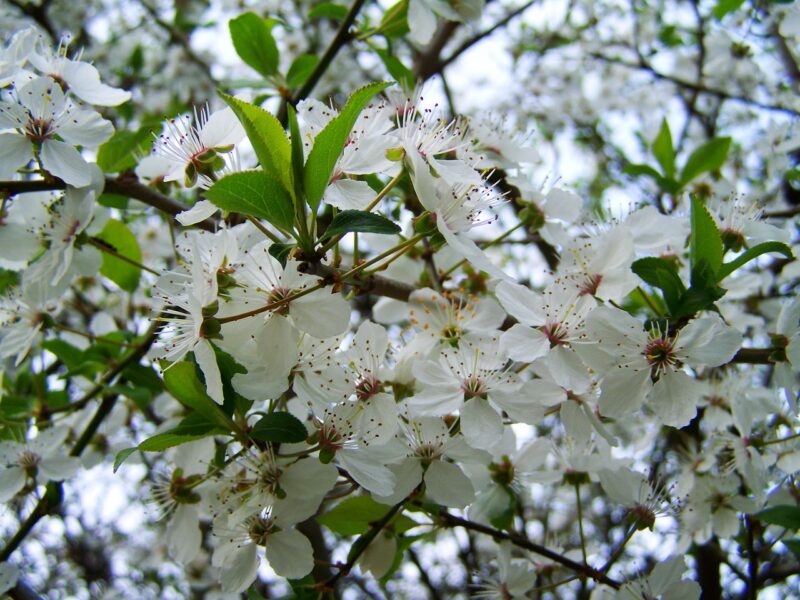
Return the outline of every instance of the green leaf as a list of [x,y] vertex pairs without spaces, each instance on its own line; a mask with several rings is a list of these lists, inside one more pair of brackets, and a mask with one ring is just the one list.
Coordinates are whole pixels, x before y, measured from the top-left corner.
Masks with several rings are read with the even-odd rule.
[[227,433],[227,429],[222,429],[198,413],[193,413],[185,418],[174,428],[166,432],[150,437],[139,444],[138,449],[142,451],[162,451],[168,448],[205,438],[210,435]]
[[[295,109],[289,104],[287,104],[287,118],[289,125],[290,132],[291,162],[293,177],[295,184],[295,198],[299,199],[303,198],[303,192],[301,186],[303,181],[304,163],[305,159],[303,145],[303,139],[300,130]],[[302,211],[298,210],[298,213],[305,213],[305,205],[294,207],[297,209],[302,208]]]
[[319,56],[308,54],[304,54],[297,57],[292,63],[286,75],[286,79],[287,83],[290,88],[298,88],[305,84],[309,77],[313,72],[319,62]]
[[317,521],[335,533],[346,536],[365,534],[370,528],[370,524],[378,521],[385,516],[391,507],[377,502],[369,496],[355,496],[342,501],[325,514],[318,517]]
[[96,163],[105,173],[118,173],[135,167],[137,163],[137,155],[146,154],[147,142],[153,139],[148,129],[143,128],[137,131],[118,131],[109,139],[98,148]]
[[328,227],[320,239],[323,240],[341,234],[352,232],[366,232],[380,234],[396,234],[400,232],[401,228],[391,220],[379,214],[364,211],[352,210],[345,210],[336,214]]
[[234,424],[215,401],[207,395],[205,388],[197,376],[194,364],[185,361],[172,364],[164,372],[164,382],[167,389],[179,402],[203,416],[208,421],[221,427],[227,432],[236,429]]
[[414,88],[416,82],[416,78],[411,70],[403,64],[403,62],[393,55],[388,50],[372,47],[381,59],[388,72],[401,86],[405,90],[410,90]]
[[116,454],[113,466],[113,472],[115,473],[126,459],[133,453],[137,451],[136,446],[131,448],[127,448],[120,451]]
[[265,416],[256,423],[250,432],[251,437],[258,440],[263,441],[282,443],[297,443],[305,441],[308,436],[308,432],[304,424],[298,419],[289,413],[285,412],[274,412]]
[[667,120],[663,119],[659,133],[653,143],[652,150],[655,157],[662,169],[664,174],[667,178],[673,178],[675,173],[675,153],[670,129]]
[[713,139],[696,148],[689,157],[681,172],[680,181],[681,186],[685,185],[703,173],[718,170],[724,163],[728,155],[732,140],[730,137],[722,137]]
[[315,213],[329,181],[336,162],[341,154],[345,144],[360,113],[367,105],[374,95],[389,86],[391,82],[377,82],[365,86],[355,91],[350,97],[338,116],[331,120],[325,128],[317,135],[312,149],[308,156],[304,171],[304,187],[307,199],[312,211]]
[[663,176],[653,167],[645,164],[635,164],[631,163],[623,166],[623,172],[634,177],[645,176],[651,177],[657,180]]
[[385,11],[376,33],[381,34],[388,38],[395,38],[403,36],[409,32],[409,26],[407,22],[407,17],[409,4],[409,0],[401,0]]
[[[724,253],[724,248],[720,233],[714,219],[702,202],[695,197],[691,198],[691,228],[690,249],[691,281],[693,287],[710,276],[715,277],[721,266]],[[717,279],[713,278],[715,284]]]
[[778,505],[763,510],[755,515],[760,520],[770,524],[779,526],[796,531],[800,529],[800,507],[792,505]]
[[292,199],[279,181],[264,171],[244,171],[227,175],[216,182],[206,191],[206,197],[217,206],[229,212],[236,212],[264,219],[283,230],[291,230],[294,222],[294,213]]
[[635,261],[631,267],[632,271],[648,284],[663,291],[665,301],[671,312],[677,307],[681,297],[686,289],[684,284],[679,275],[675,264],[667,260],[655,257],[647,257]]
[[251,143],[262,168],[268,173],[280,181],[284,188],[293,196],[295,192],[291,163],[291,149],[289,140],[283,127],[277,119],[270,113],[259,107],[220,92],[220,95],[232,109],[242,124]]
[[772,252],[779,253],[790,259],[794,258],[791,248],[782,242],[772,241],[759,244],[748,249],[731,261],[722,265],[717,274],[718,281],[720,281],[735,271],[754,259],[763,254]]
[[[136,236],[120,221],[110,219],[101,231],[94,237],[99,241],[103,242],[111,249],[137,263],[141,262],[142,254]],[[115,283],[124,290],[132,292],[138,287],[141,271],[139,267],[129,263],[106,252],[102,252],[102,262],[100,273]]]
[[717,20],[721,20],[728,14],[738,9],[744,4],[744,0],[718,0],[718,1],[712,12],[714,16]]
[[56,356],[68,368],[73,368],[79,366],[83,361],[83,351],[61,339],[55,338],[46,340],[42,343],[42,347]]
[[279,261],[284,268],[289,254],[296,246],[295,244],[279,243],[275,243],[271,244],[268,250],[269,254],[271,255]]
[[348,7],[343,5],[330,2],[324,2],[313,7],[308,13],[308,18],[313,19],[326,18],[334,20],[341,21],[346,18],[348,11]]
[[671,314],[675,318],[692,315],[703,310],[708,310],[712,309],[715,302],[725,295],[726,290],[713,284],[705,286],[693,286],[685,292],[682,296],[678,306],[671,310]]
[[251,12],[247,12],[229,21],[229,28],[234,47],[237,53],[243,61],[267,79],[277,72],[279,61],[279,51],[274,38],[271,33],[272,21],[266,20]]

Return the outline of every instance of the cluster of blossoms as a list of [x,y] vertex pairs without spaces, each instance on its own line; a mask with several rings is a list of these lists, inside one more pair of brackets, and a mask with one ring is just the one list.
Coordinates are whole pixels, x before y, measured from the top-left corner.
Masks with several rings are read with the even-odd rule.
[[[218,194],[240,176],[273,179],[248,126],[239,98],[215,113],[206,109],[169,121],[136,172],[156,187],[206,195],[176,218],[184,226],[208,223],[222,209],[215,226],[181,232],[174,247],[152,255],[161,262],[149,290],[136,299],[150,304],[159,330],[148,359],[161,367],[167,390],[183,402],[166,411],[157,435],[175,436],[163,448],[171,468],[151,486],[166,520],[166,544],[173,559],[185,564],[206,559],[228,594],[245,591],[257,577],[261,552],[277,576],[300,580],[314,569],[313,546],[299,527],[335,497],[366,496],[387,509],[436,505],[461,511],[473,523],[513,530],[517,512],[536,490],[551,489],[550,498],[600,485],[611,503],[624,508],[634,530],[654,529],[661,518],[678,525],[674,550],[739,533],[739,514],[754,514],[788,495],[774,488],[799,469],[800,441],[794,435],[775,437],[774,417],[781,416],[781,434],[794,431],[800,359],[800,301],[777,301],[759,317],[735,300],[764,287],[791,288],[790,268],[765,282],[730,268],[718,299],[674,316],[670,297],[633,266],[648,257],[674,266],[674,277],[695,283],[697,220],[705,217],[720,236],[720,262],[762,242],[792,243],[792,232],[759,221],[741,198],[690,209],[686,201],[670,214],[639,207],[609,226],[587,227],[582,199],[563,188],[535,189],[526,170],[536,155],[490,120],[445,119],[416,96],[389,93],[359,111],[318,200],[291,217],[237,219]],[[0,355],[22,365],[43,336],[73,329],[59,316],[78,276],[97,276],[104,247],[94,236],[113,216],[96,205],[104,178],[75,148],[92,148],[109,138],[114,128],[85,104],[112,106],[128,100],[128,93],[102,85],[92,66],[47,52],[30,31],[18,33],[3,53],[4,99],[0,104],[0,153],[0,178],[22,177],[20,170],[62,179],[68,189],[59,197],[42,196],[38,213],[24,220],[41,223],[28,253],[9,250],[7,266],[25,270],[18,288],[2,305],[4,333]],[[77,420],[45,427],[25,443],[3,442],[0,451],[0,500],[36,492],[39,484],[68,478],[78,469],[78,459],[55,454]],[[346,114],[311,99],[297,104],[297,139],[286,140],[302,170]],[[648,577],[601,591],[602,597],[699,596],[697,583],[682,580],[686,564],[678,555],[660,564]],[[532,555],[497,547],[497,573],[483,577],[481,597],[522,597],[536,585]],[[535,275],[528,264],[502,263],[491,250],[505,240],[528,240],[560,258],[550,273]],[[353,295],[383,275],[406,287],[402,306],[383,301],[354,325]],[[355,213],[406,225],[405,236],[354,229],[314,238],[317,224]],[[687,456],[673,457],[651,478],[642,467],[662,427],[688,435]],[[392,567],[402,534],[388,527],[361,565],[380,578]],[[761,369],[744,361],[750,343],[770,345],[775,385],[767,389],[755,383]],[[431,4],[410,1],[409,18],[427,20]],[[411,527],[435,529],[436,519],[422,518]],[[752,322],[773,336],[754,340]],[[344,235],[356,231],[360,236],[346,247]],[[202,523],[210,524],[211,540],[204,540]],[[568,552],[588,551],[584,540]]]

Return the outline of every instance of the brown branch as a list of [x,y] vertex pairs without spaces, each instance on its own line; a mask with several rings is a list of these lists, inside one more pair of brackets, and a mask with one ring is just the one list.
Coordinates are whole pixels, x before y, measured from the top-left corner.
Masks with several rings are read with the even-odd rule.
[[278,120],[285,126],[287,122],[287,104],[294,106],[309,95],[330,65],[335,57],[342,48],[353,39],[350,29],[366,0],[355,0],[346,16],[312,73],[300,89],[293,93],[291,97],[282,99],[277,116]]
[[[162,194],[156,190],[141,183],[133,174],[123,174],[115,178],[106,176],[104,191],[140,201],[173,217],[189,208],[182,203]],[[66,184],[58,178],[53,179],[0,181],[0,196],[4,195],[9,196],[40,191],[62,190],[66,188]],[[217,227],[214,221],[209,218],[194,226],[207,231],[216,231]]]
[[463,42],[446,58],[439,61],[436,72],[439,73],[456,60],[466,51],[483,39],[509,24],[512,20],[523,13],[539,0],[530,0],[513,11],[512,11],[490,27],[474,35]]
[[748,364],[774,364],[773,353],[776,351],[772,348],[741,348],[730,361],[731,363]]
[[496,540],[507,540],[519,547],[549,559],[583,576],[617,589],[621,589],[621,583],[609,577],[603,573],[589,566],[574,561],[569,558],[531,541],[526,537],[519,534],[505,532],[476,522],[470,521],[444,511],[435,516],[437,522],[446,526],[456,526],[488,535]]

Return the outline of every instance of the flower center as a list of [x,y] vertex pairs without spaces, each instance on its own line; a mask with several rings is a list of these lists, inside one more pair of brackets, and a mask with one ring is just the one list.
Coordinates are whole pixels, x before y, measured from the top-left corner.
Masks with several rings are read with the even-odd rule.
[[[268,302],[270,304],[282,301],[291,296],[292,290],[285,288],[275,288],[268,294]],[[273,312],[282,315],[288,315],[289,311],[289,301],[273,309]]]
[[580,295],[589,295],[594,296],[597,292],[599,286],[602,280],[602,274],[593,274],[586,277],[580,290]]
[[568,333],[565,327],[559,322],[555,322],[553,323],[548,323],[541,328],[542,333],[544,334],[550,343],[551,348],[561,345],[566,345]]
[[643,353],[654,372],[656,374],[679,365],[679,361],[674,352],[674,347],[671,340],[664,338],[655,338],[648,343]]
[[487,392],[485,384],[477,375],[472,375],[462,383],[462,389],[464,393],[465,399],[469,399],[477,397],[486,398]]
[[25,129],[25,134],[27,138],[34,142],[40,143],[53,137],[54,132],[51,131],[51,121],[38,118],[31,118],[28,122]]
[[381,381],[373,377],[364,377],[358,381],[355,387],[356,396],[358,400],[365,401],[376,395],[381,391],[382,387]]
[[248,537],[257,545],[265,546],[270,535],[276,531],[274,520],[270,517],[257,516],[252,518],[248,524]]
[[40,456],[30,451],[27,450],[22,452],[19,456],[18,461],[19,466],[23,468],[24,470],[29,471],[36,469],[41,460]]

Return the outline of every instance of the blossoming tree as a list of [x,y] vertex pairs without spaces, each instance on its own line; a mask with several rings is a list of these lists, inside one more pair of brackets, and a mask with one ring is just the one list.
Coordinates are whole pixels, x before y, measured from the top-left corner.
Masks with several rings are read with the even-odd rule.
[[798,366],[800,355],[798,136],[793,127],[800,112],[800,9],[780,2],[516,2],[509,0],[267,3],[246,11],[227,3],[10,2],[3,8],[5,44],[0,52],[0,494],[0,591],[15,597],[296,597],[672,598],[783,597],[800,594]]

